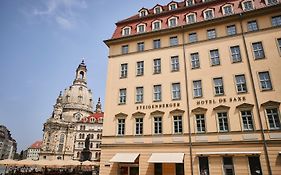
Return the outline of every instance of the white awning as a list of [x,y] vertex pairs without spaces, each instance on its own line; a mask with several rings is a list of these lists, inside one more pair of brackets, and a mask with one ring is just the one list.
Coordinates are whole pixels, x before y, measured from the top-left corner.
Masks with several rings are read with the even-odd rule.
[[109,161],[112,162],[117,162],[130,163],[134,163],[137,158],[139,155],[139,153],[116,153],[114,157]]
[[152,153],[152,154],[149,159],[148,162],[151,163],[183,163],[184,153]]
[[202,155],[254,155],[261,154],[261,152],[199,152],[195,154],[199,156]]

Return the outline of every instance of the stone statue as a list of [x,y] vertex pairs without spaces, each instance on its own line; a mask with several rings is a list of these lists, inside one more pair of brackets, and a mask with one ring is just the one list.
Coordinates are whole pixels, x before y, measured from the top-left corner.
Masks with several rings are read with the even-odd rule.
[[87,135],[87,136],[85,140],[85,150],[89,150],[90,139],[90,135]]

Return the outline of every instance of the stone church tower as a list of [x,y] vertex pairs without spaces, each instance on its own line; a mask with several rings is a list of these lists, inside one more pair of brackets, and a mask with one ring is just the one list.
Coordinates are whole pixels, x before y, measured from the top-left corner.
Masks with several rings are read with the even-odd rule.
[[59,95],[54,106],[53,113],[44,125],[43,132],[43,141],[42,150],[40,153],[40,159],[46,159],[51,160],[58,159],[62,159],[66,160],[73,159],[75,141],[76,129],[76,123],[84,118],[89,116],[93,114],[93,109],[92,94],[91,90],[87,88],[87,69],[83,60],[76,70],[76,75],[72,85],[59,94]]

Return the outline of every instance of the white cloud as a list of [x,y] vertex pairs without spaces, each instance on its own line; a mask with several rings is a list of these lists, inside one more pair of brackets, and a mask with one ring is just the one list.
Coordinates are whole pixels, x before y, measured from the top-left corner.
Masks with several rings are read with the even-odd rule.
[[76,20],[77,13],[76,15],[77,10],[79,10],[87,8],[87,3],[83,0],[44,0],[43,2],[42,0],[43,6],[43,8],[39,9],[40,8],[35,8],[32,13],[32,15],[37,16],[42,16],[42,17],[50,19],[55,22],[61,27],[64,29],[70,29],[74,27],[76,23],[77,19]]

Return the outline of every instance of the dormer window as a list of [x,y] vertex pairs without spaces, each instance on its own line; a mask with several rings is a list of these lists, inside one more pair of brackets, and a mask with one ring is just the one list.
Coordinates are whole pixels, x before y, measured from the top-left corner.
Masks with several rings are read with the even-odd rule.
[[161,29],[161,21],[159,20],[157,20],[153,22],[152,25],[152,30],[157,30]]
[[145,32],[146,28],[145,24],[140,24],[138,25],[137,26],[137,33],[141,33]]
[[143,10],[142,8],[139,12],[139,16],[141,17],[144,17],[148,15],[148,10],[143,8]]
[[195,5],[194,0],[186,0],[186,5],[187,7],[190,6],[194,5],[194,3]]
[[233,6],[231,4],[227,4],[223,6],[222,9],[223,15],[229,15],[233,14]]
[[186,23],[189,24],[196,22],[196,14],[194,13],[190,13],[186,15]]
[[177,25],[177,17],[171,17],[168,21],[169,28],[170,27],[176,27]]
[[254,9],[253,1],[251,0],[246,0],[242,2],[242,6],[244,11],[249,11]]
[[156,6],[154,9],[154,14],[158,14],[162,12],[162,7],[160,6]]
[[212,9],[207,9],[203,12],[204,18],[205,20],[209,20],[214,18],[214,10]]
[[169,10],[173,10],[177,9],[177,3],[171,3],[169,6]]
[[265,0],[267,6],[268,5],[273,5],[278,3],[278,0]]
[[124,27],[122,30],[122,36],[126,36],[131,34],[131,27]]

